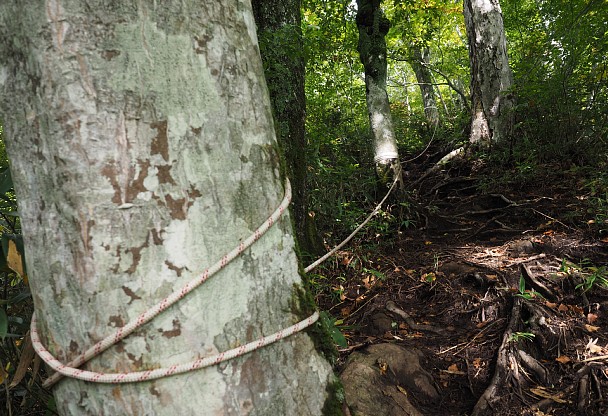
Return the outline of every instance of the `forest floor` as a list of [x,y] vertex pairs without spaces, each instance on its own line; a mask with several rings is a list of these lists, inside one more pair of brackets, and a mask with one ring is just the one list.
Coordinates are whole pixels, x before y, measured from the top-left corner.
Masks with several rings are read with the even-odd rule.
[[[425,175],[434,160],[430,159],[407,165],[409,184],[407,204],[395,196],[392,203],[393,216],[406,204],[416,226],[370,235],[344,250],[316,276],[318,305],[332,316],[349,344],[341,347],[337,370],[343,372],[353,352],[365,352],[374,344],[392,344],[418,351],[423,372],[428,374],[438,396],[425,394],[400,376],[400,369],[391,368],[391,358],[376,359],[378,380],[383,383],[383,400],[392,400],[388,389],[392,384],[422,415],[608,415],[608,212],[592,182],[580,169],[555,165],[536,166],[532,177],[519,167],[511,174],[465,160],[447,165],[444,169]],[[417,413],[402,409],[390,413],[408,415]]]

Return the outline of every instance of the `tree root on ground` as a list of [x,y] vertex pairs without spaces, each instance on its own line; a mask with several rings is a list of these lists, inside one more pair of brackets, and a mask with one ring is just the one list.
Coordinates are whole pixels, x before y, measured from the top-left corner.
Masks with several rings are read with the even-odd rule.
[[515,381],[512,379],[517,378],[517,367],[512,367],[511,364],[516,359],[513,353],[512,348],[513,343],[512,336],[520,320],[521,308],[521,298],[515,298],[510,321],[503,335],[502,343],[499,348],[495,371],[491,382],[477,402],[471,415],[474,416],[480,416],[494,414],[493,405],[501,399],[499,392],[502,384],[506,381]]
[[[604,399],[601,377],[606,377],[606,360],[601,357],[579,361],[575,366],[583,365],[576,373],[574,379],[569,381],[568,386],[557,393],[550,393],[555,390],[554,385],[563,382],[542,363],[550,365],[567,350],[576,338],[576,328],[568,328],[564,326],[558,312],[546,305],[545,301],[518,296],[514,298],[512,312],[509,323],[503,334],[502,342],[498,350],[494,372],[491,382],[477,402],[471,415],[476,416],[493,415],[511,401],[514,396],[518,397],[521,403],[528,405],[530,409],[541,409],[549,412],[552,406],[569,401],[575,406],[579,415],[598,414],[592,409],[597,409]],[[526,397],[542,398],[535,403],[529,403]],[[531,271],[523,269],[528,276],[532,275]],[[550,290],[545,288],[547,294],[554,294]],[[510,397],[505,396],[505,392],[510,392]]]

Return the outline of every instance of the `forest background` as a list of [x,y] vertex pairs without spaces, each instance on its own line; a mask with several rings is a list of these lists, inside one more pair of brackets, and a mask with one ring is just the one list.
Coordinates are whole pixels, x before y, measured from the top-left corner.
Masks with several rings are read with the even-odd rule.
[[[579,188],[584,209],[568,212],[569,226],[583,228],[601,240],[608,235],[608,69],[605,57],[608,51],[608,6],[603,0],[511,0],[501,2],[509,61],[515,79],[510,93],[515,97],[513,133],[489,148],[471,148],[463,161],[484,174],[477,189],[481,193],[499,187],[525,188],[550,174]],[[262,51],[280,51],[305,62],[306,144],[302,154],[306,187],[306,212],[311,224],[300,233],[310,233],[311,245],[301,255],[310,260],[351,233],[387,191],[376,176],[366,101],[365,74],[358,52],[357,5],[350,1],[303,1],[301,5],[301,26],[258,35]],[[388,67],[387,90],[406,185],[416,179],[409,167],[420,154],[435,162],[450,152],[469,144],[471,117],[471,70],[461,1],[427,0],[423,1],[383,1],[384,15],[392,22],[386,38]],[[27,378],[8,389],[8,383],[15,378],[20,356],[20,341],[28,330],[32,307],[26,276],[20,256],[23,252],[19,220],[4,148],[0,143],[0,204],[2,232],[0,334],[0,379],[12,401],[22,398],[26,409],[50,403],[49,393],[35,386],[38,382]],[[413,190],[407,196],[393,201],[374,218],[354,242],[357,249],[367,252],[370,257],[404,232],[425,225]],[[330,273],[319,272],[311,277],[311,285],[322,297],[337,300],[343,295],[340,282],[327,280]],[[431,88],[436,108],[425,107],[422,87]],[[430,73],[430,85],[415,72],[422,66]],[[303,49],[289,40],[294,33],[302,38]],[[347,342],[338,334],[335,342]],[[271,95],[275,85],[269,80]],[[272,68],[280,74],[281,66]],[[282,126],[276,125],[279,137]]]

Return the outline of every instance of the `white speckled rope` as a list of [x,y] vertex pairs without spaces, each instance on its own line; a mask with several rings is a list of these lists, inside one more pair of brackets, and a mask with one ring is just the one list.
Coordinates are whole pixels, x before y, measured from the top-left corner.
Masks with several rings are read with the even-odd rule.
[[[313,324],[319,318],[319,314],[316,310],[313,315],[294,325],[273,334],[233,349],[187,363],[159,369],[125,373],[101,373],[82,370],[64,365],[48,352],[41,344],[35,327],[36,323],[35,316],[32,320],[31,338],[33,346],[42,359],[56,372],[52,377],[58,374],[92,382],[116,384],[147,381],[183,373],[218,364],[224,361],[237,357],[285,338]],[[50,377],[43,385],[52,385]]]
[[217,262],[197,277],[137,317],[84,352],[67,364],[62,364],[47,350],[41,342],[37,329],[37,321],[34,313],[31,324],[31,339],[35,350],[42,359],[56,372],[45,381],[43,386],[50,387],[64,376],[95,382],[106,383],[121,383],[150,380],[201,368],[221,362],[236,357],[284,338],[313,324],[319,318],[318,311],[306,319],[290,327],[258,340],[234,349],[188,363],[167,368],[129,373],[103,374],[81,370],[77,368],[121,340],[180,300],[220,270],[255,242],[274,224],[278,221],[287,208],[291,199],[291,188],[288,179],[285,185],[285,196],[280,205],[265,222],[237,247],[224,256]]
[[[48,351],[41,342],[37,329],[37,319],[33,313],[30,333],[33,346],[38,355],[56,372],[43,383],[43,387],[51,387],[64,376],[93,382],[114,384],[146,381],[200,369],[232,359],[285,338],[308,327],[318,320],[319,314],[316,310],[311,316],[283,330],[236,348],[191,362],[166,368],[126,373],[117,373],[107,374],[82,370],[77,368],[121,340],[180,300],[220,270],[255,242],[280,218],[287,208],[291,199],[291,190],[290,183],[286,179],[284,200],[267,220],[236,248],[224,256],[217,262],[197,277],[142,314],[102,340],[67,364],[63,364]],[[328,253],[305,269],[307,273],[337,251],[351,239],[379,210],[394,188],[397,181],[396,178],[390,189],[382,200],[359,227],[341,243]]]

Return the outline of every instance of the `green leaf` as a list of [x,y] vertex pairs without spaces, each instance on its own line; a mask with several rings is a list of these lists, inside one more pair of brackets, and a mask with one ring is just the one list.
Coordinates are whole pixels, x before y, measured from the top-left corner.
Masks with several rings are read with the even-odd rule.
[[520,274],[519,285],[519,293],[521,294],[525,293],[525,280],[523,274]]
[[346,339],[340,330],[336,325],[337,321],[325,311],[320,312],[320,319],[322,324],[325,328],[331,337],[334,343],[340,347],[343,348],[349,347]]
[[0,174],[0,195],[3,195],[13,188],[13,183],[9,167],[1,173]]

